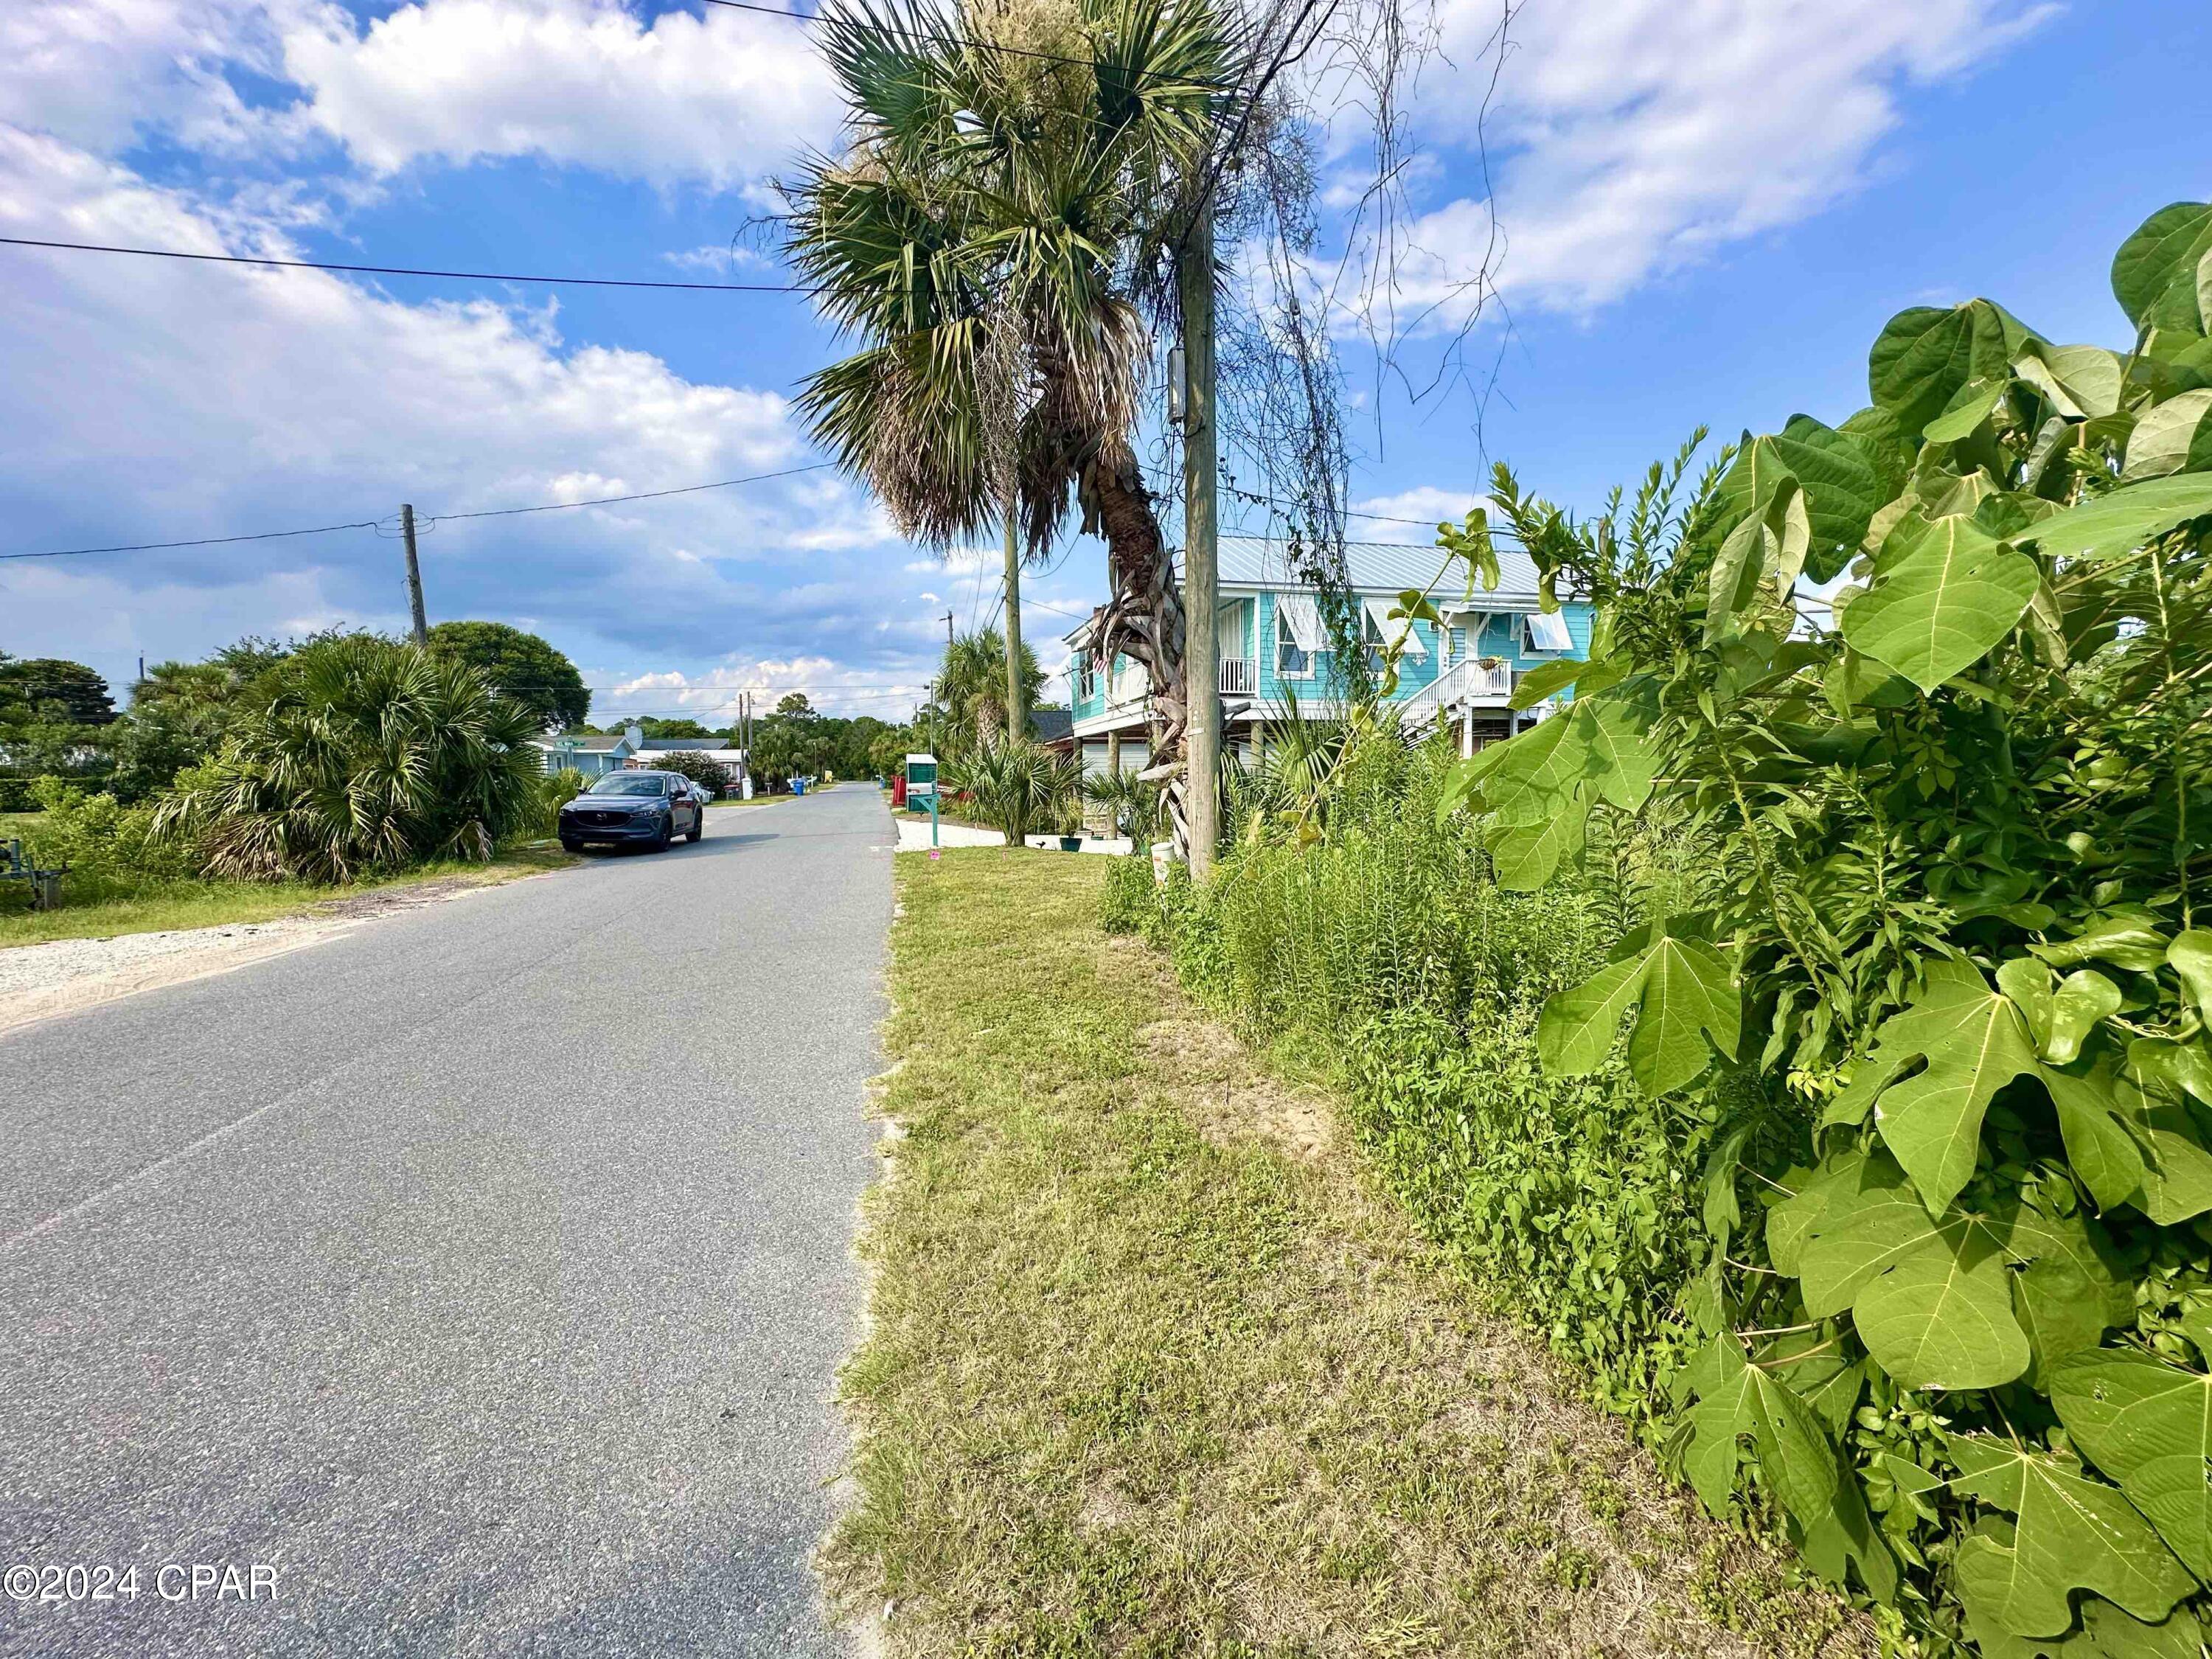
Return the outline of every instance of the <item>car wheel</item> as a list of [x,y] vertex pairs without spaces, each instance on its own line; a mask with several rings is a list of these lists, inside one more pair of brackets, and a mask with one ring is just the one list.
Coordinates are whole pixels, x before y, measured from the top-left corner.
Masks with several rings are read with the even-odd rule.
[[703,834],[703,808],[695,808],[694,822],[685,836],[687,842],[696,843],[701,840]]
[[673,834],[672,814],[663,818],[653,838],[648,843],[648,850],[654,853],[665,852],[670,847]]
[[584,851],[585,842],[566,837],[562,837],[561,845],[565,851],[572,854],[580,854]]

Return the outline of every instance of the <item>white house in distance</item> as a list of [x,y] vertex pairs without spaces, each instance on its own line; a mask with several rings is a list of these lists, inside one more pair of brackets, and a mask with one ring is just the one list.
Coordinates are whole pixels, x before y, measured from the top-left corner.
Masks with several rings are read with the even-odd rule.
[[631,766],[645,742],[641,727],[632,724],[621,732],[609,734],[560,734],[532,740],[543,755],[544,769],[549,775],[567,769],[575,769],[589,780]]
[[615,771],[653,768],[658,756],[681,751],[702,755],[723,769],[726,789],[741,790],[746,775],[746,751],[716,738],[645,738],[641,727],[632,723],[619,732],[603,734],[563,734],[532,740],[543,755],[544,769],[549,775],[568,767],[580,772],[589,781]]

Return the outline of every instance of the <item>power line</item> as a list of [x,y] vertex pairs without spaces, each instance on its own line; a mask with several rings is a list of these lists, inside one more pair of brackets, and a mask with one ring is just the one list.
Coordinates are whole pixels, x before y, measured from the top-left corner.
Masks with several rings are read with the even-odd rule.
[[10,560],[76,556],[86,555],[187,548],[225,544],[259,541],[327,533],[345,530],[377,528],[377,521],[372,520],[233,536],[206,538],[186,540],[0,554],[0,559]]
[[[832,467],[836,463],[824,461],[768,472],[660,490],[503,509],[418,517],[418,529],[444,520],[455,521],[580,508],[696,493],[791,477]],[[381,520],[368,520],[309,527],[185,540],[0,554],[0,560],[18,560],[185,548],[276,539],[358,529],[379,530]]]
[[805,284],[713,283],[664,280],[526,274],[422,268],[191,252],[172,249],[0,236],[0,245],[52,250],[88,252],[202,263],[283,269],[311,270],[340,273],[603,288],[684,291],[811,294],[820,290]]
[[519,507],[433,515],[428,522],[454,521],[525,514],[656,499],[792,477],[833,467],[836,463],[823,461],[769,472],[694,485],[567,502],[557,502]]

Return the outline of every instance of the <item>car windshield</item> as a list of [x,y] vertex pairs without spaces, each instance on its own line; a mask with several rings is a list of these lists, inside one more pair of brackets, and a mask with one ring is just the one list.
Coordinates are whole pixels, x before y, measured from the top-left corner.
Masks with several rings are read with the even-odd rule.
[[657,796],[666,793],[664,780],[657,775],[614,774],[600,778],[591,786],[588,793],[594,795],[641,796]]

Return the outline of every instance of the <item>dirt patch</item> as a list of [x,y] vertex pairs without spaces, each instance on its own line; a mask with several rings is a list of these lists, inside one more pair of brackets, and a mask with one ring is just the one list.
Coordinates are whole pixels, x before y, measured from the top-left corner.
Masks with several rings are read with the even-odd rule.
[[1241,1042],[1221,1026],[1199,1018],[1169,1018],[1142,1027],[1136,1036],[1148,1060],[1172,1085],[1188,1115],[1210,1140],[1221,1145],[1238,1139],[1266,1141],[1310,1164],[1323,1159],[1337,1147],[1334,1108],[1326,1097],[1297,1089],[1268,1074]]

